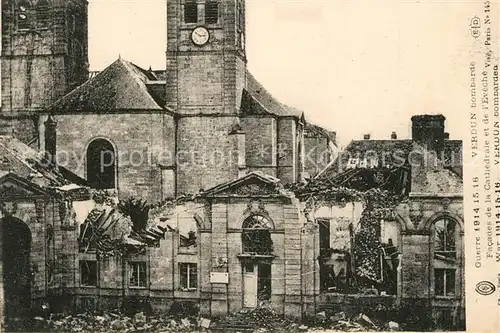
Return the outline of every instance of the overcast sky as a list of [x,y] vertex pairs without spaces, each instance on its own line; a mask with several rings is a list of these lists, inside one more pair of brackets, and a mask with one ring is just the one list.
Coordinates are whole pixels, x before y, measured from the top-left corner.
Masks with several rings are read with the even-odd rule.
[[[304,109],[310,120],[337,131],[342,143],[361,138],[364,133],[371,133],[373,138],[388,138],[395,129],[401,139],[410,135],[410,118],[412,114],[441,113],[447,117],[447,128],[452,138],[460,137],[467,110],[467,81],[470,44],[469,19],[480,9],[472,10],[473,2],[456,0],[452,1],[425,0],[419,1],[378,1],[298,0],[247,0],[247,52],[249,68],[265,87],[282,102]],[[89,53],[91,70],[102,70],[119,56],[144,67],[165,68],[166,0],[89,0]]]

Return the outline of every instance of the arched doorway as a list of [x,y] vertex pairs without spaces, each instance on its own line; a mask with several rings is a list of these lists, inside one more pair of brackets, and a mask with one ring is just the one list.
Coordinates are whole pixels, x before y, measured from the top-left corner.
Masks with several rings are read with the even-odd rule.
[[243,264],[243,286],[244,290],[243,305],[245,307],[253,308],[257,306],[260,301],[267,301],[271,299],[272,292],[271,261],[273,250],[273,244],[270,232],[273,228],[272,222],[266,217],[258,214],[254,214],[246,218],[242,224],[242,253],[252,256],[244,260]]
[[23,221],[11,216],[6,216],[0,220],[1,228],[3,275],[4,303],[4,313],[6,324],[12,319],[25,317],[30,315],[31,299],[31,270],[30,261],[31,239],[31,233],[28,227]]
[[98,189],[114,189],[116,184],[115,180],[116,172],[116,153],[114,147],[107,139],[99,138],[92,141],[87,148],[87,179],[91,187]]

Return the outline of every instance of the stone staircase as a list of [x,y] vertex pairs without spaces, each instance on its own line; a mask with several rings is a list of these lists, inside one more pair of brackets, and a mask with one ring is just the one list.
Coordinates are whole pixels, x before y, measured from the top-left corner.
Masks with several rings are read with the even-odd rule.
[[247,316],[243,313],[239,313],[234,315],[226,317],[215,323],[211,325],[210,330],[214,332],[236,332],[247,333],[254,332],[258,328],[262,326],[262,323],[261,323],[250,316]]
[[264,329],[269,332],[273,332],[273,327],[283,327],[291,323],[276,314],[272,310],[266,309],[261,309],[257,308],[252,310],[248,309],[242,309],[240,312],[232,314],[212,323],[210,330],[214,332],[236,332],[247,333],[254,332],[259,329]]

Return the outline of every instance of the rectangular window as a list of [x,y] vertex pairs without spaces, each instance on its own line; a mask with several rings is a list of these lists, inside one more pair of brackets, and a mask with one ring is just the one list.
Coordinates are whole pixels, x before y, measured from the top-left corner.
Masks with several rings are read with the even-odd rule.
[[180,272],[180,287],[185,290],[192,290],[197,289],[197,265],[193,263],[181,263],[179,264]]
[[97,278],[98,274],[97,265],[97,261],[81,260],[80,263],[80,284],[83,286],[97,286]]
[[435,279],[435,296],[455,296],[455,269],[435,269],[434,272],[435,276],[434,281]]
[[184,22],[187,23],[197,23],[198,21],[198,9],[196,1],[191,0],[187,0],[185,3],[184,8]]
[[208,24],[217,24],[218,22],[218,3],[219,2],[211,0],[213,1],[207,1],[205,5],[205,23]]
[[146,262],[133,262],[129,263],[129,287],[146,287],[147,285]]

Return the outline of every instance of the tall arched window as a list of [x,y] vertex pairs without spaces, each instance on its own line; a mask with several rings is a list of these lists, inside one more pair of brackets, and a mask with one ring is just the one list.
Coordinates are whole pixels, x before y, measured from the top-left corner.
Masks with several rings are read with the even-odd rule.
[[265,217],[261,215],[252,215],[245,219],[242,226],[242,245],[244,253],[251,253],[267,255],[273,253],[273,244],[271,238],[270,230],[272,227],[271,222]]
[[459,229],[457,223],[452,219],[444,217],[434,222],[433,234],[434,242],[433,251],[434,287],[434,294],[437,296],[453,296],[457,295],[457,276],[459,273],[459,268],[460,266],[457,249],[457,242]]
[[87,149],[87,179],[91,187],[98,189],[114,189],[116,184],[115,180],[116,172],[116,153],[112,144],[107,139],[94,139],[89,145]]

